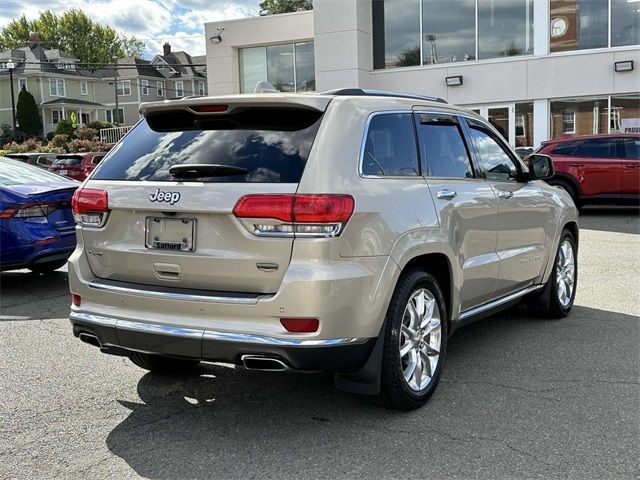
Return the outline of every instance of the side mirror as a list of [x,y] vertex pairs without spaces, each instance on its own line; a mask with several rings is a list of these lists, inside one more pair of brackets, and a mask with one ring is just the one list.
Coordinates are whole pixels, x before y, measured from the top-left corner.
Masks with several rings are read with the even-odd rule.
[[555,174],[553,162],[549,156],[541,154],[535,154],[535,153],[528,156],[526,160],[529,167],[529,176],[531,180],[544,180],[552,178]]

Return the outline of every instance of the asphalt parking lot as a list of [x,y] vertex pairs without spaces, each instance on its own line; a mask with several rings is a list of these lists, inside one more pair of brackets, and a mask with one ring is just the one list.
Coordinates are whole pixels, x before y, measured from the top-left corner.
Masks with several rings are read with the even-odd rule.
[[449,342],[449,355],[440,386],[427,407],[407,414],[384,410],[362,398],[334,391],[330,375],[265,374],[215,365],[203,366],[199,375],[187,378],[162,377],[145,373],[123,358],[107,356],[73,338],[67,318],[69,299],[64,268],[48,278],[23,271],[0,274],[0,478],[275,478],[580,478],[639,478],[640,469],[640,220],[637,210],[588,209],[581,215],[580,272],[576,306],[568,318],[557,321],[544,320],[520,308],[457,331]]

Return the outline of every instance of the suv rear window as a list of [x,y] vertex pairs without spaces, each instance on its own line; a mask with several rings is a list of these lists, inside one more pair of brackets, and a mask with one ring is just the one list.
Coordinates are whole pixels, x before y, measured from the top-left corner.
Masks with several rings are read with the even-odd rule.
[[175,165],[198,164],[211,164],[245,168],[249,173],[189,179],[197,182],[258,183],[296,183],[300,181],[307,159],[321,121],[322,112],[307,109],[254,107],[234,110],[230,115],[198,115],[184,110],[151,112],[119,143],[99,165],[91,178],[99,180],[160,181],[176,181],[168,170]]
[[555,146],[551,152],[552,155],[571,156],[582,142],[580,141],[573,141],[569,142],[564,142],[559,144]]
[[75,156],[71,157],[59,157],[55,160],[54,165],[61,166],[73,166],[80,165],[82,160],[82,157],[78,156]]

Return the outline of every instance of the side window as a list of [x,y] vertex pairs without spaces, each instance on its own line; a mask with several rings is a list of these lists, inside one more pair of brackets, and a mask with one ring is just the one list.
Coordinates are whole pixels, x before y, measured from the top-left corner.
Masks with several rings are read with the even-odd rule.
[[640,160],[640,137],[638,138],[630,138],[624,139],[625,151],[625,158],[636,159]]
[[613,158],[617,157],[616,148],[616,144],[613,139],[605,138],[600,139],[594,139],[585,141],[575,152],[574,156],[582,157],[601,158]]
[[490,133],[472,124],[470,126],[470,134],[478,156],[478,160],[485,176],[487,180],[504,181],[511,180],[517,178],[517,170],[514,162],[501,145]]
[[474,176],[468,152],[464,142],[457,118],[451,115],[429,114],[416,114],[418,138],[425,176],[434,177],[474,178]]
[[95,165],[99,164],[99,163],[103,158],[103,156],[95,156],[91,161],[91,163]]
[[370,122],[366,137],[362,161],[362,173],[366,175],[389,176],[419,176],[418,157],[413,122],[411,113],[390,113],[375,115]]
[[571,142],[565,142],[561,143],[554,147],[551,153],[552,155],[567,156],[572,156],[580,144],[580,141],[575,141]]

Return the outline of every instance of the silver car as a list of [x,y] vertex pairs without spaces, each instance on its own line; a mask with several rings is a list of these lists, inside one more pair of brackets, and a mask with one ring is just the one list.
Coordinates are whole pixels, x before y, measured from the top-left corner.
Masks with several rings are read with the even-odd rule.
[[70,316],[75,336],[107,353],[127,356],[138,366],[156,372],[184,372],[195,368],[201,360],[230,362],[254,370],[332,371],[338,389],[375,396],[390,408],[409,410],[423,405],[436,388],[447,352],[447,338],[459,327],[523,300],[554,317],[564,317],[571,309],[576,291],[578,234],[577,211],[568,194],[541,181],[554,175],[549,157],[532,154],[525,164],[490,124],[477,115],[434,98],[352,89],[315,94],[261,94],[194,98],[141,105],[144,117],[105,158],[74,196],[73,208],[77,224],[77,247],[68,263],[73,303]]

